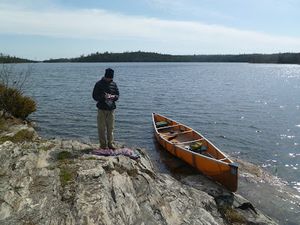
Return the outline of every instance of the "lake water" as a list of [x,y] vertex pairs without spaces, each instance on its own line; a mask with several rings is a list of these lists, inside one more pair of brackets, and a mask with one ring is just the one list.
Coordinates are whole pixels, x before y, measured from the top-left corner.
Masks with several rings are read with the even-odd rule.
[[[43,64],[33,64],[34,69],[30,79],[31,83],[26,90],[38,103],[38,110],[31,117],[39,125],[39,133],[46,137],[74,138],[89,142],[97,142],[96,113],[96,107],[91,95],[95,82],[103,76],[105,68],[112,67],[115,71],[115,78],[120,90],[120,98],[117,105],[115,137],[117,141],[146,148],[156,164],[163,169],[159,159],[159,151],[154,141],[151,117],[153,111],[167,116],[185,124],[202,133],[224,152],[264,167],[272,173],[289,182],[290,186],[300,191],[300,65],[285,65],[222,63],[87,63]],[[16,65],[21,68],[27,65]]]
[[156,112],[166,115],[195,129],[204,135],[223,151],[232,155],[237,155],[246,160],[260,165],[288,181],[294,186],[300,189],[300,66],[296,65],[238,64],[204,63],[94,63],[77,64],[34,64],[27,93],[34,97],[38,103],[38,111],[32,115],[32,119],[36,120],[41,134],[47,137],[76,138],[86,140],[97,141],[96,116],[96,107],[91,95],[95,82],[103,76],[105,68],[112,67],[115,71],[115,78],[120,90],[120,99],[117,105],[116,116],[116,128],[115,132],[116,140],[148,149],[151,155],[157,159],[153,136],[151,113]]

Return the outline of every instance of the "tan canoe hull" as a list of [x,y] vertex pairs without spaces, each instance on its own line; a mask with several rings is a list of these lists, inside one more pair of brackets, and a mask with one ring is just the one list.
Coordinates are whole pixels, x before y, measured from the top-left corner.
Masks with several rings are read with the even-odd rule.
[[[224,186],[229,190],[233,192],[237,191],[238,181],[238,167],[222,152],[209,141],[199,133],[186,126],[168,118],[158,114],[154,113],[152,115],[155,134],[157,140],[163,148],[170,152],[170,153],[186,162],[195,168],[203,174],[209,177],[213,180],[220,183]],[[207,149],[204,154],[197,153],[188,148],[189,144],[193,143],[196,142],[200,142],[204,144]],[[157,128],[156,123],[161,121],[165,121],[168,122],[168,126]]]

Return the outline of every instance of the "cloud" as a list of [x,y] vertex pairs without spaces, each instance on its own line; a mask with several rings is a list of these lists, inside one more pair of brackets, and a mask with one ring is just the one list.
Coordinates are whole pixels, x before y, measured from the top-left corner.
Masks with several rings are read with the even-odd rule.
[[205,18],[208,20],[214,18],[212,19],[229,20],[234,19],[231,15],[225,14],[215,9],[210,9],[206,3],[204,2],[195,1],[191,0],[145,0],[146,3],[152,8],[158,9],[166,14],[180,15],[180,16],[184,15],[184,17],[188,16]]
[[275,52],[300,51],[300,39],[298,38],[270,35],[253,31],[241,30],[229,27],[218,25],[209,25],[204,23],[189,21],[184,21],[164,20],[155,18],[136,16],[131,16],[99,9],[79,9],[75,10],[59,9],[52,8],[49,10],[38,11],[25,8],[7,7],[7,5],[0,5],[0,33],[7,34],[32,35],[40,35],[49,37],[64,38],[74,38],[90,40],[113,40],[117,42],[133,43],[138,40],[138,43],[153,44],[146,49],[151,48],[155,50],[161,49],[160,52],[166,52],[182,54],[205,53],[230,53]]

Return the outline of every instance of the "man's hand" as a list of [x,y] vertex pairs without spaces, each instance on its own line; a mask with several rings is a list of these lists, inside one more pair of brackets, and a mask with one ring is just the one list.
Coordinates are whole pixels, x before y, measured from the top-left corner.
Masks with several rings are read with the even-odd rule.
[[115,95],[112,95],[108,93],[105,93],[105,98],[111,100],[113,100],[115,97]]

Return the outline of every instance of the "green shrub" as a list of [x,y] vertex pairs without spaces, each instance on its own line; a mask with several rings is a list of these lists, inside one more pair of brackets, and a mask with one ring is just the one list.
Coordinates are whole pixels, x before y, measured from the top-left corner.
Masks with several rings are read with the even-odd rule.
[[29,97],[21,95],[23,94],[18,90],[13,88],[5,87],[4,85],[0,85],[0,110],[5,111],[3,112],[8,113],[17,118],[26,119],[31,113],[36,111],[36,102],[32,99]]

